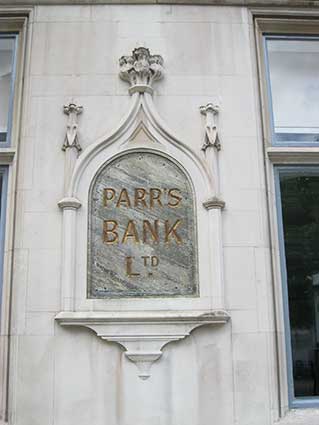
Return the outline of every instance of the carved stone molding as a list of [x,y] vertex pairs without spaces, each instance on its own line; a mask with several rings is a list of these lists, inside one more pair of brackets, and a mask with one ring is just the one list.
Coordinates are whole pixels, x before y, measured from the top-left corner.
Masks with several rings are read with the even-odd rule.
[[283,165],[290,164],[319,164],[319,148],[311,146],[312,147],[284,147],[271,147],[267,148],[266,152],[268,157],[273,164]]
[[225,206],[225,202],[221,200],[216,197],[212,197],[214,198],[208,199],[209,200],[203,202],[203,206],[208,210],[213,209],[223,209]]
[[163,58],[159,55],[151,55],[149,49],[142,47],[134,49],[131,56],[122,56],[119,61],[120,69],[119,75],[121,79],[130,83],[129,93],[132,95],[133,93],[138,92],[142,93],[147,92],[151,94],[153,93],[152,83],[157,80],[161,79],[163,76]]
[[77,116],[83,112],[83,107],[77,105],[73,103],[68,104],[70,105],[64,105],[63,112],[68,115],[68,119],[65,139],[62,148],[63,151],[65,151],[69,148],[75,148],[79,154],[82,149],[79,143],[77,132],[78,126],[77,120]]
[[[206,209],[202,207],[202,201],[216,197],[213,205],[217,205],[218,194],[216,181],[212,176],[213,170],[217,170],[213,161],[218,157],[217,149],[208,149],[204,152],[195,152],[172,132],[158,114],[152,96],[152,83],[162,77],[162,58],[157,55],[151,56],[147,48],[134,49],[132,56],[120,58],[121,78],[130,83],[131,103],[130,108],[117,127],[86,148],[79,158],[75,149],[68,149],[65,156],[66,170],[64,199],[60,201],[59,206],[63,211],[63,232],[61,286],[61,311],[55,318],[63,326],[83,326],[93,330],[100,338],[120,344],[125,349],[125,357],[136,364],[140,378],[147,379],[150,375],[150,368],[162,355],[163,347],[170,342],[180,340],[186,337],[196,328],[204,325],[221,326],[227,322],[229,317],[225,311],[223,275],[221,210],[207,203]],[[200,289],[197,297],[143,297],[89,298],[87,290],[87,269],[88,249],[86,227],[88,223],[88,195],[94,175],[102,166],[126,154],[141,153],[145,152],[159,155],[171,159],[187,171],[194,186],[194,192],[196,199],[197,239],[199,248],[197,252],[201,269],[198,282]],[[83,210],[79,210],[80,203]]]
[[214,189],[213,196],[203,203],[203,205],[207,210],[224,208],[225,204],[220,198],[220,187],[219,164],[218,152],[221,150],[221,146],[217,126],[215,121],[215,117],[219,112],[219,106],[213,103],[209,103],[204,106],[200,106],[200,113],[206,117],[205,126],[204,124],[205,131],[204,142],[201,149],[204,153],[206,162],[212,179]]
[[12,163],[15,157],[16,152],[15,148],[1,148],[0,153],[0,165],[8,165]]
[[218,152],[221,148],[217,127],[215,121],[215,117],[219,112],[219,106],[212,103],[208,103],[208,104],[204,106],[200,106],[200,113],[206,116],[205,133],[205,140],[201,149],[205,152],[208,147],[215,147]]
[[163,312],[102,312],[61,312],[56,316],[56,320],[63,326],[83,326],[93,330],[100,337],[105,340],[115,342],[121,345],[125,350],[125,356],[137,365],[138,371],[138,376],[144,380],[151,376],[150,369],[153,363],[161,357],[163,347],[170,342],[180,340],[186,337],[196,328],[205,325],[221,325],[226,323],[229,319],[228,314],[222,310],[206,312],[199,311]]
[[64,198],[60,201],[58,203],[59,208],[64,209],[72,209],[76,210],[80,208],[81,207],[81,203],[78,199],[70,197],[68,198]]

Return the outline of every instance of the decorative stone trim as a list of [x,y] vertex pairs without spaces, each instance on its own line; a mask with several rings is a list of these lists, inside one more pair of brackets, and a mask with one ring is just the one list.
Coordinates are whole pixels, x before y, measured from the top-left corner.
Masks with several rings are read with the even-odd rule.
[[216,197],[212,197],[214,198],[208,199],[209,200],[203,202],[203,206],[208,210],[215,209],[223,209],[225,206],[225,202],[221,200]]
[[131,86],[129,90],[130,95],[136,92],[142,93],[147,92],[151,94],[153,93],[152,84],[154,81],[159,80],[163,77],[163,58],[159,55],[151,55],[149,49],[143,47],[139,47],[134,49],[131,56],[122,56],[119,61],[120,69],[119,75],[122,80],[129,82]]
[[148,85],[138,84],[140,85],[135,85],[129,88],[129,94],[131,95],[135,93],[148,93],[152,95],[154,90],[153,89],[153,88]]
[[[92,172],[98,169],[109,160],[125,153],[142,152],[151,152],[171,158],[187,170],[195,188],[195,192],[205,199],[218,198],[218,181],[211,176],[214,170],[218,177],[218,168],[215,164],[218,153],[216,149],[209,149],[200,156],[174,135],[159,115],[155,107],[152,96],[152,82],[162,77],[162,58],[157,55],[151,56],[147,48],[134,49],[132,56],[121,58],[120,65],[121,69],[120,77],[130,83],[131,105],[128,112],[117,128],[85,149],[79,158],[75,158],[75,149],[68,149],[65,156],[66,168],[65,189],[65,198],[58,203],[63,210],[63,231],[61,289],[61,311],[55,318],[63,326],[83,326],[93,330],[104,340],[116,342],[125,348],[125,357],[136,364],[141,379],[147,379],[150,375],[151,365],[162,356],[163,347],[170,342],[183,339],[188,336],[193,329],[205,325],[224,325],[230,318],[224,310],[222,246],[220,210],[206,212],[203,208],[197,208],[199,254],[202,264],[201,272],[205,278],[200,281],[200,292],[198,297],[154,298],[139,297],[129,298],[88,299],[84,268],[77,266],[87,261],[87,241],[83,227],[87,225],[87,194],[92,181]],[[80,204],[79,199],[83,199],[85,210],[82,214],[76,214]],[[213,253],[211,264],[205,262],[207,250]],[[213,284],[215,291],[210,291]],[[207,218],[210,224],[207,229]]]
[[65,139],[62,148],[63,151],[65,151],[69,148],[75,148],[79,154],[82,149],[79,143],[77,132],[78,126],[77,120],[77,116],[83,112],[83,106],[78,106],[73,103],[68,104],[70,105],[64,105],[63,112],[69,117],[68,119]]
[[270,147],[266,149],[268,157],[273,164],[283,165],[286,164],[319,164],[319,147]]
[[293,409],[287,412],[285,416],[277,420],[274,425],[318,425],[319,409],[317,408],[301,408],[299,409]]
[[0,165],[8,165],[12,163],[16,153],[16,150],[13,148],[1,148],[0,151]]
[[125,350],[125,356],[137,365],[138,371],[138,376],[144,380],[151,376],[150,371],[152,364],[162,356],[162,350],[164,346],[170,342],[180,340],[186,337],[196,328],[205,325],[224,325],[229,319],[229,315],[223,310],[204,312],[200,311],[180,312],[132,312],[61,312],[54,318],[63,326],[83,326],[93,330],[100,337],[105,340],[115,342],[121,345]]
[[221,148],[221,146],[218,133],[217,128],[215,121],[215,117],[219,112],[219,106],[212,103],[208,103],[208,104],[204,106],[200,106],[200,113],[206,116],[206,123],[205,127],[206,135],[204,143],[201,149],[205,152],[208,147],[214,147],[218,152]]
[[200,113],[206,117],[204,142],[201,149],[204,152],[205,160],[209,168],[214,190],[212,194],[212,198],[204,202],[203,204],[206,209],[220,208],[224,208],[224,202],[219,200],[220,192],[219,160],[218,152],[221,150],[221,145],[217,128],[215,117],[219,112],[219,106],[210,102],[204,106],[200,106]]
[[76,210],[80,208],[81,207],[81,203],[78,199],[69,197],[71,198],[64,198],[60,201],[58,203],[59,208],[64,209],[69,209]]
[[[183,2],[176,0],[101,0],[81,0],[76,3],[81,4],[93,5],[110,4],[133,5],[140,4],[144,5],[159,4],[165,4],[178,5],[182,4],[199,6],[197,5],[236,6],[250,6],[269,7],[273,6],[278,7],[286,7],[311,8],[314,10],[318,10],[318,4],[312,0],[183,0]],[[25,4],[26,5],[70,5],[72,1],[68,0],[11,0],[10,6]],[[8,0],[0,0],[0,5],[8,6]],[[7,12],[8,8],[7,6],[5,10]]]

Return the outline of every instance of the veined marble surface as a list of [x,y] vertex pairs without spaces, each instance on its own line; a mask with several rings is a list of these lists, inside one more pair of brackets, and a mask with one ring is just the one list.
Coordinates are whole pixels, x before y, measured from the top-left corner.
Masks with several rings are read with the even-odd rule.
[[187,176],[175,163],[160,155],[149,152],[136,152],[123,155],[105,166],[98,174],[91,188],[89,204],[88,298],[163,296],[194,296],[198,295],[196,229],[193,190]]

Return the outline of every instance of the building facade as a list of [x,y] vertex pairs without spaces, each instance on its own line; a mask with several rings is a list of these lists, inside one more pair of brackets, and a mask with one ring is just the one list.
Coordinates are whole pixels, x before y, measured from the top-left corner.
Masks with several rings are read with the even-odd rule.
[[0,357],[0,425],[202,425],[206,424],[231,425],[319,425],[319,187],[319,11],[316,1],[254,1],[156,2],[146,0],[140,4],[88,0],[84,2],[31,0],[24,2],[0,0]]

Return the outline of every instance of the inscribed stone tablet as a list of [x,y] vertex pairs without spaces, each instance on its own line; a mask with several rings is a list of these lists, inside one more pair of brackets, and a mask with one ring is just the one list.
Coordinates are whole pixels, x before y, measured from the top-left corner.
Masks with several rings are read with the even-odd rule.
[[123,155],[104,166],[95,179],[90,190],[89,201],[88,294],[88,298],[151,297],[194,296],[198,295],[197,269],[197,254],[195,210],[193,189],[184,171],[172,161],[163,156],[148,152],[136,152]]

